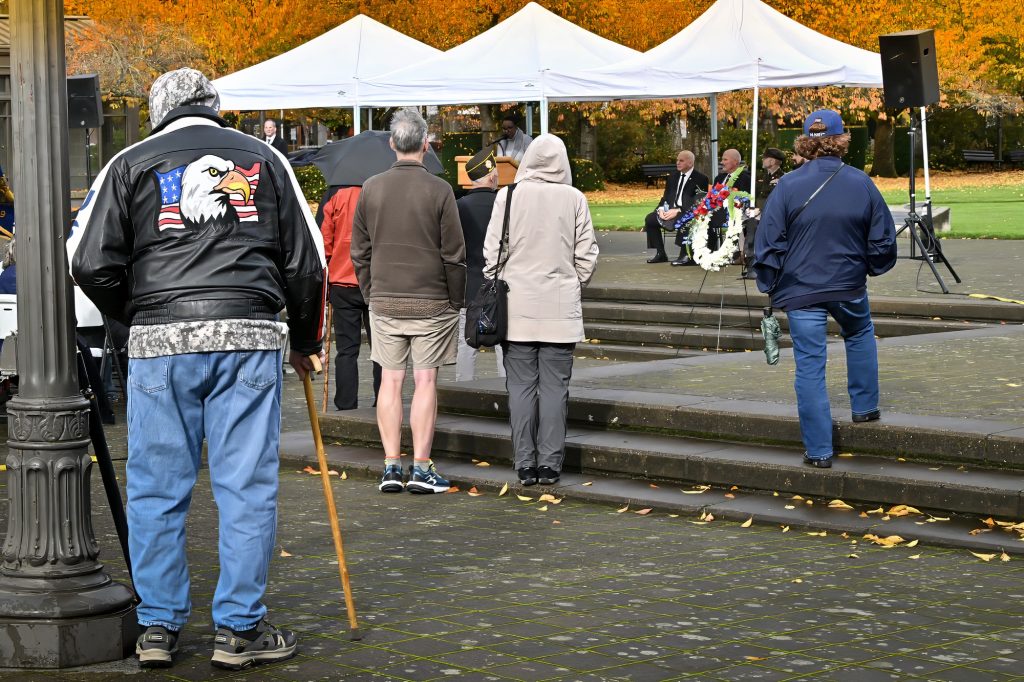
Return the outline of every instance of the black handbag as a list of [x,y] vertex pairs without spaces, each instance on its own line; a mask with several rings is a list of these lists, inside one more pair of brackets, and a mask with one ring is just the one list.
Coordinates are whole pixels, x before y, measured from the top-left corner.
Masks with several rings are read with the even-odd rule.
[[493,347],[506,340],[508,316],[507,299],[509,289],[507,283],[499,277],[507,259],[502,259],[508,239],[511,199],[515,184],[509,184],[506,196],[502,233],[496,264],[495,274],[493,278],[485,281],[467,307],[464,335],[467,343],[471,348]]

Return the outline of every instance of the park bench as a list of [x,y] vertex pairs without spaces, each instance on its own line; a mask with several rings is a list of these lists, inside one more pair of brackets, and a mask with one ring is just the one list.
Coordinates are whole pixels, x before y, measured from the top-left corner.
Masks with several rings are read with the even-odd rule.
[[995,165],[996,159],[994,152],[987,150],[972,150],[966,149],[961,151],[964,161],[970,164],[981,164],[986,163]]
[[1019,149],[1008,152],[1005,156],[1006,161],[1011,164],[1016,165],[1024,165],[1024,149]]
[[647,183],[647,187],[656,186],[659,179],[669,177],[670,173],[676,169],[675,164],[644,164],[640,166]]

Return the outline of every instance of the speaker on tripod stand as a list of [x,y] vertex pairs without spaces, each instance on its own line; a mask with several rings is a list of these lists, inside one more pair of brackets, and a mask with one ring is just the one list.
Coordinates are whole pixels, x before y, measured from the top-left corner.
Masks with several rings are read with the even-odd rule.
[[103,123],[102,105],[99,87],[98,77],[95,73],[77,76],[68,76],[67,83],[68,124],[69,129],[85,128],[85,156],[87,184],[91,185],[92,180],[91,169],[91,159],[90,130],[100,128]]
[[931,203],[926,203],[926,217],[919,216],[916,209],[916,163],[917,121],[914,108],[922,108],[939,101],[939,87],[933,30],[912,30],[878,36],[879,42],[885,103],[887,107],[898,109],[907,108],[910,117],[909,140],[909,213],[896,235],[908,230],[911,242],[910,259],[927,262],[943,293],[950,293],[935,264],[943,262],[958,284],[962,281],[943,252],[940,241],[935,234],[931,214]]

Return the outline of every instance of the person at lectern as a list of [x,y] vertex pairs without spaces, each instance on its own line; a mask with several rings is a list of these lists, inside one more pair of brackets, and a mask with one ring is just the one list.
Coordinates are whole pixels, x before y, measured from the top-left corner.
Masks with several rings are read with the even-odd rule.
[[516,117],[509,115],[502,119],[501,126],[502,136],[495,144],[497,155],[511,157],[517,165],[521,162],[522,158],[533,139],[519,128]]

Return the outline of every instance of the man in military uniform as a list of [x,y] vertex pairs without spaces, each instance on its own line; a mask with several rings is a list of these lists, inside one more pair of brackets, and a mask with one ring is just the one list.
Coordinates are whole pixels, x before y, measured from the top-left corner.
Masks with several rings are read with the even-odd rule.
[[[483,246],[498,187],[498,174],[493,145],[475,154],[466,164],[466,172],[472,183],[471,189],[461,198],[456,201],[466,246],[467,279],[466,300],[471,301],[483,283],[482,271],[484,266]],[[474,380],[475,364],[478,351],[467,344],[464,331],[465,325],[466,307],[460,310],[460,328],[456,366],[456,381]],[[505,376],[501,347],[495,346],[499,376]]]

